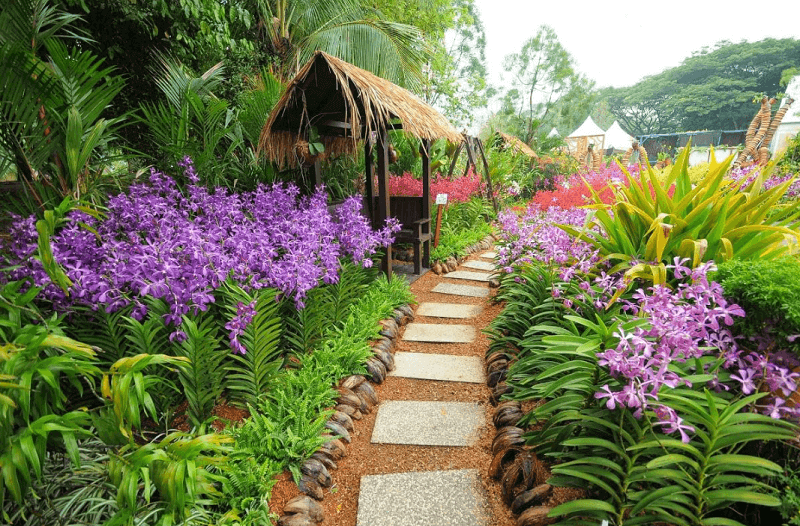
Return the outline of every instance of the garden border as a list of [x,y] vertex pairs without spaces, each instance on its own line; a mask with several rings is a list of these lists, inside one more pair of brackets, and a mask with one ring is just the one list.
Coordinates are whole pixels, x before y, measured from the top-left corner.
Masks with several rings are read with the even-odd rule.
[[363,414],[371,411],[379,402],[377,395],[369,382],[382,384],[389,371],[394,369],[393,349],[402,327],[414,320],[414,313],[410,303],[395,308],[393,317],[379,321],[383,328],[379,333],[381,338],[371,342],[372,355],[365,363],[367,375],[351,375],[343,378],[335,389],[339,392],[334,413],[325,425],[330,432],[331,440],[327,442],[306,461],[301,466],[302,477],[297,485],[300,494],[287,502],[278,521],[278,525],[305,524],[320,523],[324,521],[324,510],[318,502],[324,499],[322,488],[332,486],[333,482],[330,471],[337,469],[336,461],[348,455],[345,443],[350,443],[350,433],[354,428],[354,420],[360,420]]

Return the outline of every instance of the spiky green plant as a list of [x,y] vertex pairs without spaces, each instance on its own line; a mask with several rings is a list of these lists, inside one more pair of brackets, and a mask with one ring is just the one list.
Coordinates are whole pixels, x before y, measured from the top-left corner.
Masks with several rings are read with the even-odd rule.
[[590,224],[583,230],[566,225],[560,227],[577,238],[594,245],[604,257],[617,264],[614,270],[627,269],[628,277],[641,277],[659,284],[666,280],[666,266],[676,257],[689,258],[693,267],[708,260],[723,261],[731,259],[776,258],[797,246],[800,236],[797,231],[799,211],[778,203],[794,179],[766,190],[762,187],[774,167],[770,162],[747,187],[740,188],[741,183],[729,178],[728,173],[733,157],[718,163],[713,153],[707,174],[694,186],[688,174],[689,144],[679,156],[668,177],[661,182],[648,164],[637,179],[622,169],[627,179],[626,184],[613,186],[617,201],[610,205],[603,204],[599,196],[591,189],[594,201]]

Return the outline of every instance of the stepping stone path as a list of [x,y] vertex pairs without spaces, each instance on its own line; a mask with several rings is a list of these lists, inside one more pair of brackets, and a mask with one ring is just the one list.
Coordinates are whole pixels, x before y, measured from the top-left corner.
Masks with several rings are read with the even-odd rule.
[[481,287],[448,283],[438,283],[432,290],[432,292],[454,295],[480,298],[489,296],[489,290],[485,287]]
[[478,439],[478,432],[485,420],[484,410],[479,404],[466,402],[410,401],[384,401],[379,406],[371,441],[375,443],[406,444],[432,446],[470,446]]
[[497,257],[497,253],[494,251],[489,251],[480,255],[479,257],[487,259],[494,259]]
[[469,343],[475,340],[476,332],[471,325],[410,323],[406,327],[405,333],[403,339],[407,341],[439,343]]
[[463,271],[455,271],[449,273],[445,275],[447,278],[456,279],[476,281],[483,282],[489,282],[491,278],[491,274],[483,272]]
[[361,490],[358,502],[358,515],[357,526],[478,526],[488,524],[487,518],[480,504],[485,499],[480,484],[480,476],[477,469],[403,473],[366,476],[361,479]]
[[[362,476],[359,490],[357,526],[488,526],[492,520],[488,515],[489,502],[481,483],[481,476],[486,476],[485,469],[412,472]],[[485,379],[482,357],[458,355],[458,347],[475,341],[477,334],[475,326],[458,323],[426,323],[425,318],[447,318],[457,320],[479,317],[483,310],[483,306],[465,302],[483,302],[489,295],[488,283],[491,273],[457,270],[442,277],[476,281],[480,286],[439,282],[430,292],[460,297],[459,303],[439,302],[422,303],[416,311],[417,321],[406,325],[401,340],[409,342],[436,343],[456,354],[435,354],[431,352],[398,352],[394,354],[395,370],[388,376],[432,382],[484,383]],[[379,404],[370,442],[389,446],[393,444],[416,448],[455,447],[473,447],[486,425],[486,408],[475,400],[448,401],[384,400]],[[475,260],[462,266],[481,271],[492,271],[496,267],[491,263]],[[491,259],[497,256],[493,251],[480,256]]]
[[493,271],[497,268],[495,264],[484,261],[476,260],[472,261],[468,261],[462,264],[464,267],[472,269],[487,271]]
[[398,352],[394,354],[395,370],[389,373],[389,376],[396,376],[420,379],[475,383],[484,383],[486,379],[484,374],[482,360],[478,357],[406,352]]
[[453,304],[445,303],[422,303],[417,310],[416,315],[420,316],[446,318],[465,319],[478,316],[483,310],[482,306],[474,305]]

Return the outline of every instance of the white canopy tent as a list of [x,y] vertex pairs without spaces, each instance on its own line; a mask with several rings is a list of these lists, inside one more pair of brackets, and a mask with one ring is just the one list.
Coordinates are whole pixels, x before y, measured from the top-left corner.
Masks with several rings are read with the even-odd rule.
[[631,146],[635,139],[623,130],[616,119],[614,122],[605,133],[605,148],[612,148],[615,150],[627,151]]
[[556,127],[553,127],[549,133],[548,133],[547,137],[560,137],[560,135]]
[[599,149],[603,149],[606,132],[595,123],[589,115],[586,120],[573,132],[565,138],[566,145],[569,152],[573,155],[582,156],[590,144]]

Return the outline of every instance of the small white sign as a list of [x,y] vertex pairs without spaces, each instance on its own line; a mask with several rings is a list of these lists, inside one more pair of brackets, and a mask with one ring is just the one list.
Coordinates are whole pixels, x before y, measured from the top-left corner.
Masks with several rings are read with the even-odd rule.
[[441,194],[437,194],[435,202],[436,205],[446,205],[447,203],[448,198],[448,194],[444,193],[439,193]]

